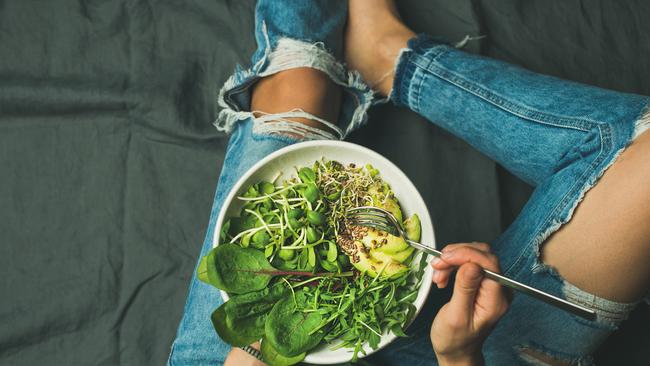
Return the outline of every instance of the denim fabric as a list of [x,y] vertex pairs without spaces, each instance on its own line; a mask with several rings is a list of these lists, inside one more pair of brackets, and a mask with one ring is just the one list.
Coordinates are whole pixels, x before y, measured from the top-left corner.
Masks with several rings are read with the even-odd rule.
[[[223,302],[218,289],[197,280],[195,268],[192,278],[183,317],[179,326],[169,359],[169,365],[217,365],[223,363],[231,347],[218,338],[210,320],[211,313]],[[275,151],[297,141],[288,137],[257,135],[252,132],[253,120],[246,120],[238,123],[229,141],[221,175],[219,179],[206,235],[199,258],[207,254],[212,247],[216,220],[223,201],[236,181],[255,163]]]
[[[539,247],[547,237],[570,219],[573,211],[582,197],[630,142],[643,112],[650,100],[646,97],[610,91],[536,74],[515,66],[487,58],[468,54],[423,35],[409,41],[409,48],[400,54],[391,98],[396,104],[406,106],[463,139],[522,179],[536,187],[531,198],[517,219],[493,245],[506,275],[561,297],[595,308],[598,314],[597,321],[587,321],[523,295],[516,294],[510,309],[486,342],[484,351],[487,364],[508,365],[525,362],[519,355],[522,349],[535,349],[562,360],[589,364],[592,351],[617,327],[634,305],[620,304],[587,293],[567,283],[539,260]],[[412,364],[434,364],[433,358],[422,360],[422,339],[416,339],[416,347],[402,349],[413,350]],[[404,351],[398,357],[389,347],[383,353],[384,358],[393,364],[404,363]]]
[[246,70],[239,69],[225,84],[219,93],[218,102],[222,109],[215,124],[219,130],[230,132],[237,121],[252,117],[250,88],[259,78],[292,68],[309,67],[319,70],[328,75],[334,83],[344,88],[339,119],[336,123],[341,129],[334,138],[341,139],[366,122],[366,112],[373,100],[373,91],[363,82],[359,73],[348,71],[341,62],[343,33],[347,15],[347,2],[339,0],[315,0],[311,1],[295,0],[259,0],[256,5],[255,34],[258,47],[252,58],[252,67]]
[[[324,138],[342,138],[365,121],[367,109],[372,101],[372,92],[360,79],[359,75],[347,72],[331,53],[340,56],[344,25],[347,15],[347,3],[327,0],[310,1],[294,0],[259,0],[256,7],[256,27],[255,31],[258,47],[252,59],[252,68],[248,70],[238,69],[220,90],[219,103],[222,109],[216,124],[217,128],[232,133],[216,192],[206,235],[199,258],[205,255],[211,248],[217,217],[224,199],[238,179],[255,163],[274,151],[301,140]],[[257,116],[250,109],[250,90],[253,83],[261,77],[294,67],[311,67],[324,72],[345,91],[338,125],[346,127],[337,136],[307,129],[286,119],[292,117],[307,117],[335,127],[335,125],[301,111],[289,111],[279,114]],[[231,347],[218,338],[210,319],[211,313],[223,302],[217,289],[197,280],[195,267],[183,315],[168,361],[168,365],[221,365]],[[278,126],[274,131],[270,126]]]

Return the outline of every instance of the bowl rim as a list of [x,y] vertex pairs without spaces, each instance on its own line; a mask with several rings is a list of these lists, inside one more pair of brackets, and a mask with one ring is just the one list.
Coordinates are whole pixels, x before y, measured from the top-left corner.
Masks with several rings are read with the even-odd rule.
[[[224,221],[226,213],[246,181],[260,169],[268,163],[283,155],[299,150],[314,147],[339,147],[354,150],[360,153],[360,157],[370,155],[375,159],[380,160],[390,166],[398,176],[395,180],[407,185],[406,190],[416,193],[415,200],[421,202],[423,207],[422,212],[417,212],[421,222],[430,222],[432,242],[430,245],[436,248],[435,229],[427,206],[419,191],[405,173],[395,164],[387,158],[372,149],[354,143],[337,140],[313,140],[295,143],[277,150],[266,156],[251,166],[236,182],[232,187],[222,203],[219,214],[216,221],[212,239],[212,248],[219,245],[219,234]],[[431,267],[427,266],[415,301],[416,311],[408,326],[412,324],[423,308],[432,286],[431,278],[432,274]],[[313,364],[334,364],[350,361],[350,358],[332,357],[310,357],[309,351],[304,361]],[[390,331],[382,335],[379,348],[368,350],[366,355],[359,354],[358,358],[363,358],[384,348],[393,342],[398,337]],[[224,303],[230,298],[225,291],[219,290]],[[418,300],[422,291],[426,292],[421,301]],[[427,261],[431,261],[431,256],[422,252],[422,256],[428,256]],[[367,346],[366,342],[363,348]]]

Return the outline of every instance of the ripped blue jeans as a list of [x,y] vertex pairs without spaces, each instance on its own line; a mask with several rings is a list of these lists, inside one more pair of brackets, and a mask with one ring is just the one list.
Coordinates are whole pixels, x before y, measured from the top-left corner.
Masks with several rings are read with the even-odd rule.
[[[258,47],[252,58],[252,68],[245,70],[239,68],[225,83],[218,96],[218,104],[222,108],[214,125],[221,131],[232,133],[217,188],[206,235],[199,258],[203,256],[212,248],[216,221],[223,201],[236,181],[255,163],[274,151],[299,141],[319,139],[342,139],[366,121],[366,113],[373,99],[373,92],[361,79],[359,74],[350,72],[341,64],[343,31],[347,17],[347,1],[317,0],[258,0],[256,6],[255,35]],[[310,67],[321,71],[328,75],[332,81],[343,88],[339,121],[325,121],[301,110],[293,110],[278,114],[267,114],[262,111],[251,111],[251,87],[260,78],[285,70],[300,67]],[[218,338],[210,319],[211,313],[223,302],[217,289],[199,281],[194,269],[183,316],[168,361],[168,365],[222,365],[231,347]],[[290,121],[294,117],[308,118],[320,122],[329,127],[327,131]]]
[[[604,90],[533,73],[505,63],[465,53],[426,36],[420,36],[410,41],[397,60],[393,90],[389,98],[394,103],[411,109],[463,139],[536,189],[517,220],[492,244],[505,273],[518,280],[596,310],[599,319],[587,321],[522,295],[516,295],[509,310],[485,343],[483,350],[487,365],[537,364],[523,351],[532,350],[573,364],[590,364],[592,352],[626,317],[635,305],[618,303],[589,294],[568,283],[539,260],[540,244],[568,221],[581,198],[632,140],[650,127],[647,97]],[[373,101],[372,92],[355,73],[347,72],[340,62],[343,29],[347,12],[347,4],[327,0],[303,1],[280,1],[260,0],[256,9],[256,37],[259,47],[248,70],[238,70],[226,83],[218,97],[222,109],[216,124],[219,129],[232,133],[218,185],[206,236],[200,255],[206,254],[213,244],[215,222],[223,200],[238,178],[253,164],[273,151],[301,140],[318,139],[342,139],[365,122],[367,110]],[[298,110],[271,116],[250,109],[250,87],[261,77],[294,67],[312,67],[322,71],[344,89],[340,120],[325,122],[332,132],[308,128],[286,119],[292,117],[318,118]],[[210,313],[222,303],[218,290],[198,281],[194,272],[184,313],[169,359],[169,365],[221,365],[231,347],[218,338],[211,324]],[[438,309],[424,309],[408,331],[411,337],[400,339],[369,358],[383,365],[437,365],[429,339],[431,320]]]

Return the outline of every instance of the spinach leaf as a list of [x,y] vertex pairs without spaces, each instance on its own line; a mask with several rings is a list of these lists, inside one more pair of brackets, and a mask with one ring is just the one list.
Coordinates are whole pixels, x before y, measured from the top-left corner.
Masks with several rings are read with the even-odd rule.
[[322,273],[299,271],[280,271],[273,267],[268,261],[262,251],[251,248],[243,248],[236,244],[229,243],[220,245],[210,251],[207,255],[202,258],[197,271],[199,280],[203,281],[229,293],[242,294],[263,289],[267,286],[273,276],[330,277],[351,277],[353,272],[332,273],[328,272]]
[[306,357],[306,353],[304,352],[296,356],[290,357],[285,356],[277,352],[267,340],[263,338],[261,345],[261,349],[262,355],[264,362],[271,366],[290,366],[298,363]]
[[260,290],[266,287],[270,281],[275,270],[266,259],[263,252],[250,248],[242,248],[238,245],[229,243],[230,244],[222,244],[212,249],[206,257],[200,262],[198,276],[201,280],[229,293],[240,294]]
[[[304,305],[306,299],[301,290],[295,294],[295,298],[291,296],[287,296],[276,303],[268,317],[265,324],[265,336],[270,345],[281,354],[289,357],[296,356],[313,348],[319,344],[327,332],[322,328],[323,316],[317,312],[305,312],[296,307],[296,303]],[[311,333],[321,326],[321,328],[312,334]]]
[[277,283],[271,287],[262,290],[234,296],[214,311],[211,318],[216,331],[221,338],[228,343],[234,346],[244,346],[259,340],[264,334],[264,327],[267,316],[277,301],[283,297],[289,290],[282,283]]

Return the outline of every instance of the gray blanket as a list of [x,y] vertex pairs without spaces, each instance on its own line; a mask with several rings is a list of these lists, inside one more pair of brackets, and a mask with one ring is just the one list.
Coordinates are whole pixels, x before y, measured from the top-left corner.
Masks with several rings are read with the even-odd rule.
[[[204,234],[227,139],[210,125],[216,115],[216,92],[238,62],[245,64],[255,46],[252,33],[253,1],[182,0],[47,1],[0,0],[0,365],[163,365],[182,311],[189,280]],[[402,0],[399,4],[405,19],[416,30],[458,40],[467,35],[487,34],[485,40],[470,43],[466,49],[509,61],[539,72],[619,90],[650,95],[650,4],[646,1],[555,1],[536,0],[448,1]],[[432,213],[439,243],[494,239],[516,215],[531,189],[464,143],[408,111],[382,105],[371,113],[370,123],[351,139],[379,151],[400,166],[420,189]],[[643,365],[648,361],[650,341],[647,329],[650,312],[643,306],[596,354],[600,364]]]

